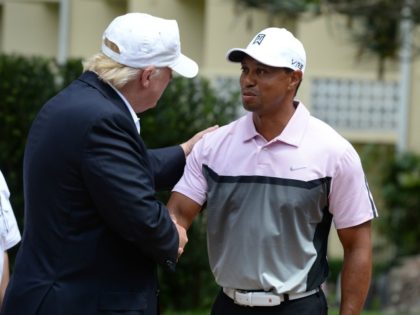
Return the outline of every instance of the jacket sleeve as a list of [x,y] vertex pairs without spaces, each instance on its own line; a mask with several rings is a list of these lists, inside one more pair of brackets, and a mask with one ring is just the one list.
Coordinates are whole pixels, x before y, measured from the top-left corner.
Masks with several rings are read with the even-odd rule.
[[100,214],[109,226],[112,229],[126,240],[133,243],[146,255],[151,257],[158,263],[170,269],[174,269],[177,257],[179,242],[177,230],[171,219],[167,208],[155,198],[154,182],[153,175],[147,151],[145,147],[127,121],[122,115],[113,114],[113,117],[99,119],[87,133],[82,160],[82,174],[94,204]]
[[179,145],[158,149],[154,149],[148,150],[150,162],[152,167],[155,183],[155,190],[171,190],[181,177],[183,173],[186,159],[184,152],[181,147]]

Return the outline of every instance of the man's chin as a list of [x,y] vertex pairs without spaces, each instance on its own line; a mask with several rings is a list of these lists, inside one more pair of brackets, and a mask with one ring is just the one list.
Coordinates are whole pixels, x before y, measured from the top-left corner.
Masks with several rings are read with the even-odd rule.
[[257,109],[255,105],[253,104],[251,104],[243,102],[242,104],[244,109],[248,111],[253,112]]

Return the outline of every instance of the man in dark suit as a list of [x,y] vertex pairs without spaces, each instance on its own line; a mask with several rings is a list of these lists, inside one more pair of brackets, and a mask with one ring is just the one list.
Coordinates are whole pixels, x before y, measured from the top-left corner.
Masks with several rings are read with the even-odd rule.
[[158,264],[173,270],[178,257],[178,251],[187,241],[186,231],[174,224],[165,206],[155,199],[155,190],[172,187],[182,174],[186,156],[205,130],[179,146],[148,151],[139,135],[139,122],[136,114],[154,107],[171,79],[173,70],[186,77],[194,77],[198,71],[198,65],[180,52],[179,32],[177,22],[139,13],[131,13],[115,18],[104,32],[101,53],[95,55],[84,64],[85,72],[75,81],[45,104],[34,121],[29,134],[24,159],[25,226],[22,244],[16,259],[13,275],[7,291],[1,315],[25,315],[38,314],[61,315],[106,314],[156,314],[158,289],[156,268]]

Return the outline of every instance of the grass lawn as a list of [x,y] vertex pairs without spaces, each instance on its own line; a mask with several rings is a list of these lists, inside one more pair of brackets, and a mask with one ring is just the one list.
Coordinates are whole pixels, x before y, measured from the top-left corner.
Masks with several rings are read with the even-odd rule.
[[[179,312],[175,312],[167,311],[169,312],[164,312],[163,315],[208,315],[210,314],[210,310],[199,310],[197,311],[191,311]],[[364,311],[363,310],[362,315],[384,315],[384,313],[379,311]],[[339,313],[338,309],[330,309],[328,314],[331,315],[339,315]],[[405,315],[403,314],[398,314],[401,315]]]
[[[379,311],[364,311],[363,310],[362,315],[383,315],[388,314],[390,313],[386,313]],[[339,315],[339,313],[338,309],[330,309],[329,313],[327,314],[332,315]],[[398,315],[406,315],[404,314],[395,314]]]
[[163,315],[208,315],[210,314],[210,310],[204,310],[202,311],[194,311],[178,312],[174,312],[170,311],[166,312],[163,312]]

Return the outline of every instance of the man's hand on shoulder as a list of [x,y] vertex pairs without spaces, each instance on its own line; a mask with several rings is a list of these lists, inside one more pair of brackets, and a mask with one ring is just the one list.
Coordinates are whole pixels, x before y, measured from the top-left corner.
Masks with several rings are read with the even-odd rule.
[[181,146],[185,154],[185,156],[188,156],[191,152],[195,144],[207,133],[211,132],[215,130],[220,126],[216,125],[211,127],[210,127],[197,133],[191,138],[187,141],[181,144]]

